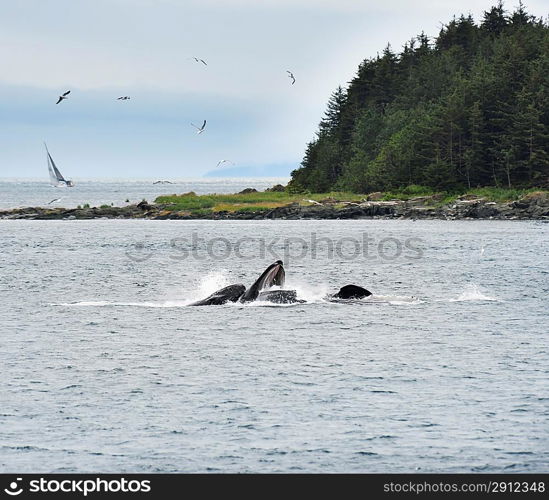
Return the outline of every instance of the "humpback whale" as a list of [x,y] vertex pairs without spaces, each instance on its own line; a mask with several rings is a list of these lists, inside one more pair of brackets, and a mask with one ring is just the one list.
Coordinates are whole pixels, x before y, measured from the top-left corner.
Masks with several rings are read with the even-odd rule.
[[[215,305],[221,305],[231,302],[235,302],[245,303],[255,301],[266,301],[281,304],[302,303],[307,302],[297,298],[297,294],[296,290],[289,290],[281,289],[271,290],[272,287],[283,287],[285,280],[285,273],[282,260],[279,260],[269,266],[252,285],[248,289],[242,284],[238,284],[230,285],[219,290],[204,299],[188,304],[192,306]],[[326,296],[326,300],[335,302],[362,299],[373,294],[364,288],[356,285],[351,284],[343,286],[337,293]]]
[[361,299],[372,295],[372,293],[364,288],[356,285],[346,285],[341,288],[336,294],[331,295],[331,298],[336,299],[342,299],[346,300],[351,299]]
[[194,306],[211,305],[222,305],[228,302],[237,302],[244,293],[246,291],[246,287],[242,284],[233,284],[235,285],[230,285],[219,290],[204,299],[195,302],[188,305]]

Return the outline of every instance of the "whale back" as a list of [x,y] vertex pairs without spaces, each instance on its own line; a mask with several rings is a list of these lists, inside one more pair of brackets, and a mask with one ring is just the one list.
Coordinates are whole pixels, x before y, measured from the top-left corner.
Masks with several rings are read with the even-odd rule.
[[246,290],[245,286],[242,284],[234,284],[223,288],[215,292],[206,298],[196,302],[188,304],[192,306],[213,305],[222,305],[228,302],[236,302],[243,295]]
[[362,287],[355,285],[349,284],[351,285],[346,285],[341,288],[336,294],[332,295],[332,298],[339,299],[359,299],[367,297],[373,294],[366,289]]

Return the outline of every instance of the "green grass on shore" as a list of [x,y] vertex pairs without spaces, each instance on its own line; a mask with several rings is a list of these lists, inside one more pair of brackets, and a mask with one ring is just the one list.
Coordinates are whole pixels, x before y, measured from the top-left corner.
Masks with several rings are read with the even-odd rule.
[[521,189],[489,187],[469,189],[464,191],[459,191],[451,192],[445,191],[441,192],[425,186],[412,185],[400,190],[384,192],[381,200],[407,200],[417,197],[426,197],[436,195],[440,198],[443,203],[449,203],[463,196],[475,196],[486,199],[487,201],[500,202],[507,202],[521,199],[529,193],[536,192],[545,191],[538,188]]
[[211,209],[215,212],[224,211],[249,211],[270,209],[294,203],[311,206],[312,202],[306,200],[321,201],[329,199],[336,201],[360,201],[366,196],[361,194],[337,192],[314,194],[291,194],[284,192],[258,192],[244,194],[220,194],[198,195],[191,193],[179,195],[169,195],[156,198],[155,203],[164,206],[165,209],[173,211],[189,211],[193,212],[200,209]]
[[[170,211],[185,211],[195,213],[234,211],[246,212],[251,211],[262,211],[295,203],[304,206],[312,205],[314,201],[321,202],[357,202],[365,200],[369,195],[346,192],[314,193],[299,194],[267,191],[242,194],[218,194],[198,195],[191,193],[167,195],[156,198],[155,203]],[[418,197],[433,197],[426,200],[426,204],[446,205],[453,202],[460,196],[475,196],[496,202],[507,202],[522,199],[530,193],[543,191],[548,194],[548,191],[534,188],[526,189],[509,189],[488,187],[467,190],[460,192],[438,192],[428,187],[412,185],[400,190],[390,191],[379,193],[374,198],[381,201],[394,200],[407,200]]]
[[541,192],[548,193],[548,191],[535,188],[525,189],[520,189],[496,188],[487,187],[483,188],[477,188],[468,190],[464,193],[445,193],[445,196],[437,203],[440,205],[444,205],[454,203],[458,197],[474,196],[485,199],[490,202],[504,203],[519,200],[526,197],[531,193],[537,193]]
[[490,201],[501,202],[513,201],[521,199],[530,193],[542,191],[547,192],[547,191],[534,188],[526,189],[488,188],[479,188],[475,189],[469,190],[467,194],[471,194],[486,198]]

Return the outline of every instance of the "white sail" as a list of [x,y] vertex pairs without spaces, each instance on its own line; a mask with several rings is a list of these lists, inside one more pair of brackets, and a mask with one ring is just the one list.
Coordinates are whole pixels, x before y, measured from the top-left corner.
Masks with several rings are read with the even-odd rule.
[[53,186],[57,187],[58,183],[58,181],[51,165],[49,155],[48,156],[48,169],[50,180],[50,184]]
[[50,178],[50,183],[55,187],[60,187],[62,186],[71,187],[75,184],[70,180],[66,180],[60,172],[56,165],[47,148],[47,146],[44,142],[47,154],[48,170]]

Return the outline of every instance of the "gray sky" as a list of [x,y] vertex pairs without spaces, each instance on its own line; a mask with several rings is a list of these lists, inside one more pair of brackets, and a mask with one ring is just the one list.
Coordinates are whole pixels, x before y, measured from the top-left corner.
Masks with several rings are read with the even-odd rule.
[[[299,165],[307,142],[312,139],[331,92],[339,85],[346,85],[363,59],[377,55],[389,41],[396,52],[405,42],[422,31],[433,37],[453,15],[472,13],[476,19],[497,0],[433,1],[287,0],[0,0],[0,177],[43,177],[46,167],[42,141],[46,141],[56,162],[68,177],[147,177],[164,178],[197,177],[215,169],[219,159],[235,161],[236,173],[283,175]],[[526,1],[527,11],[537,16],[547,15],[543,0]],[[205,132],[197,136],[189,122],[200,124],[205,119],[209,121]],[[70,89],[69,99],[56,106],[57,96]],[[297,80],[293,87],[285,70],[292,70]],[[204,59],[209,66],[194,62],[192,55]],[[127,101],[115,100],[124,94],[132,97]],[[518,2],[506,4],[512,10]]]

